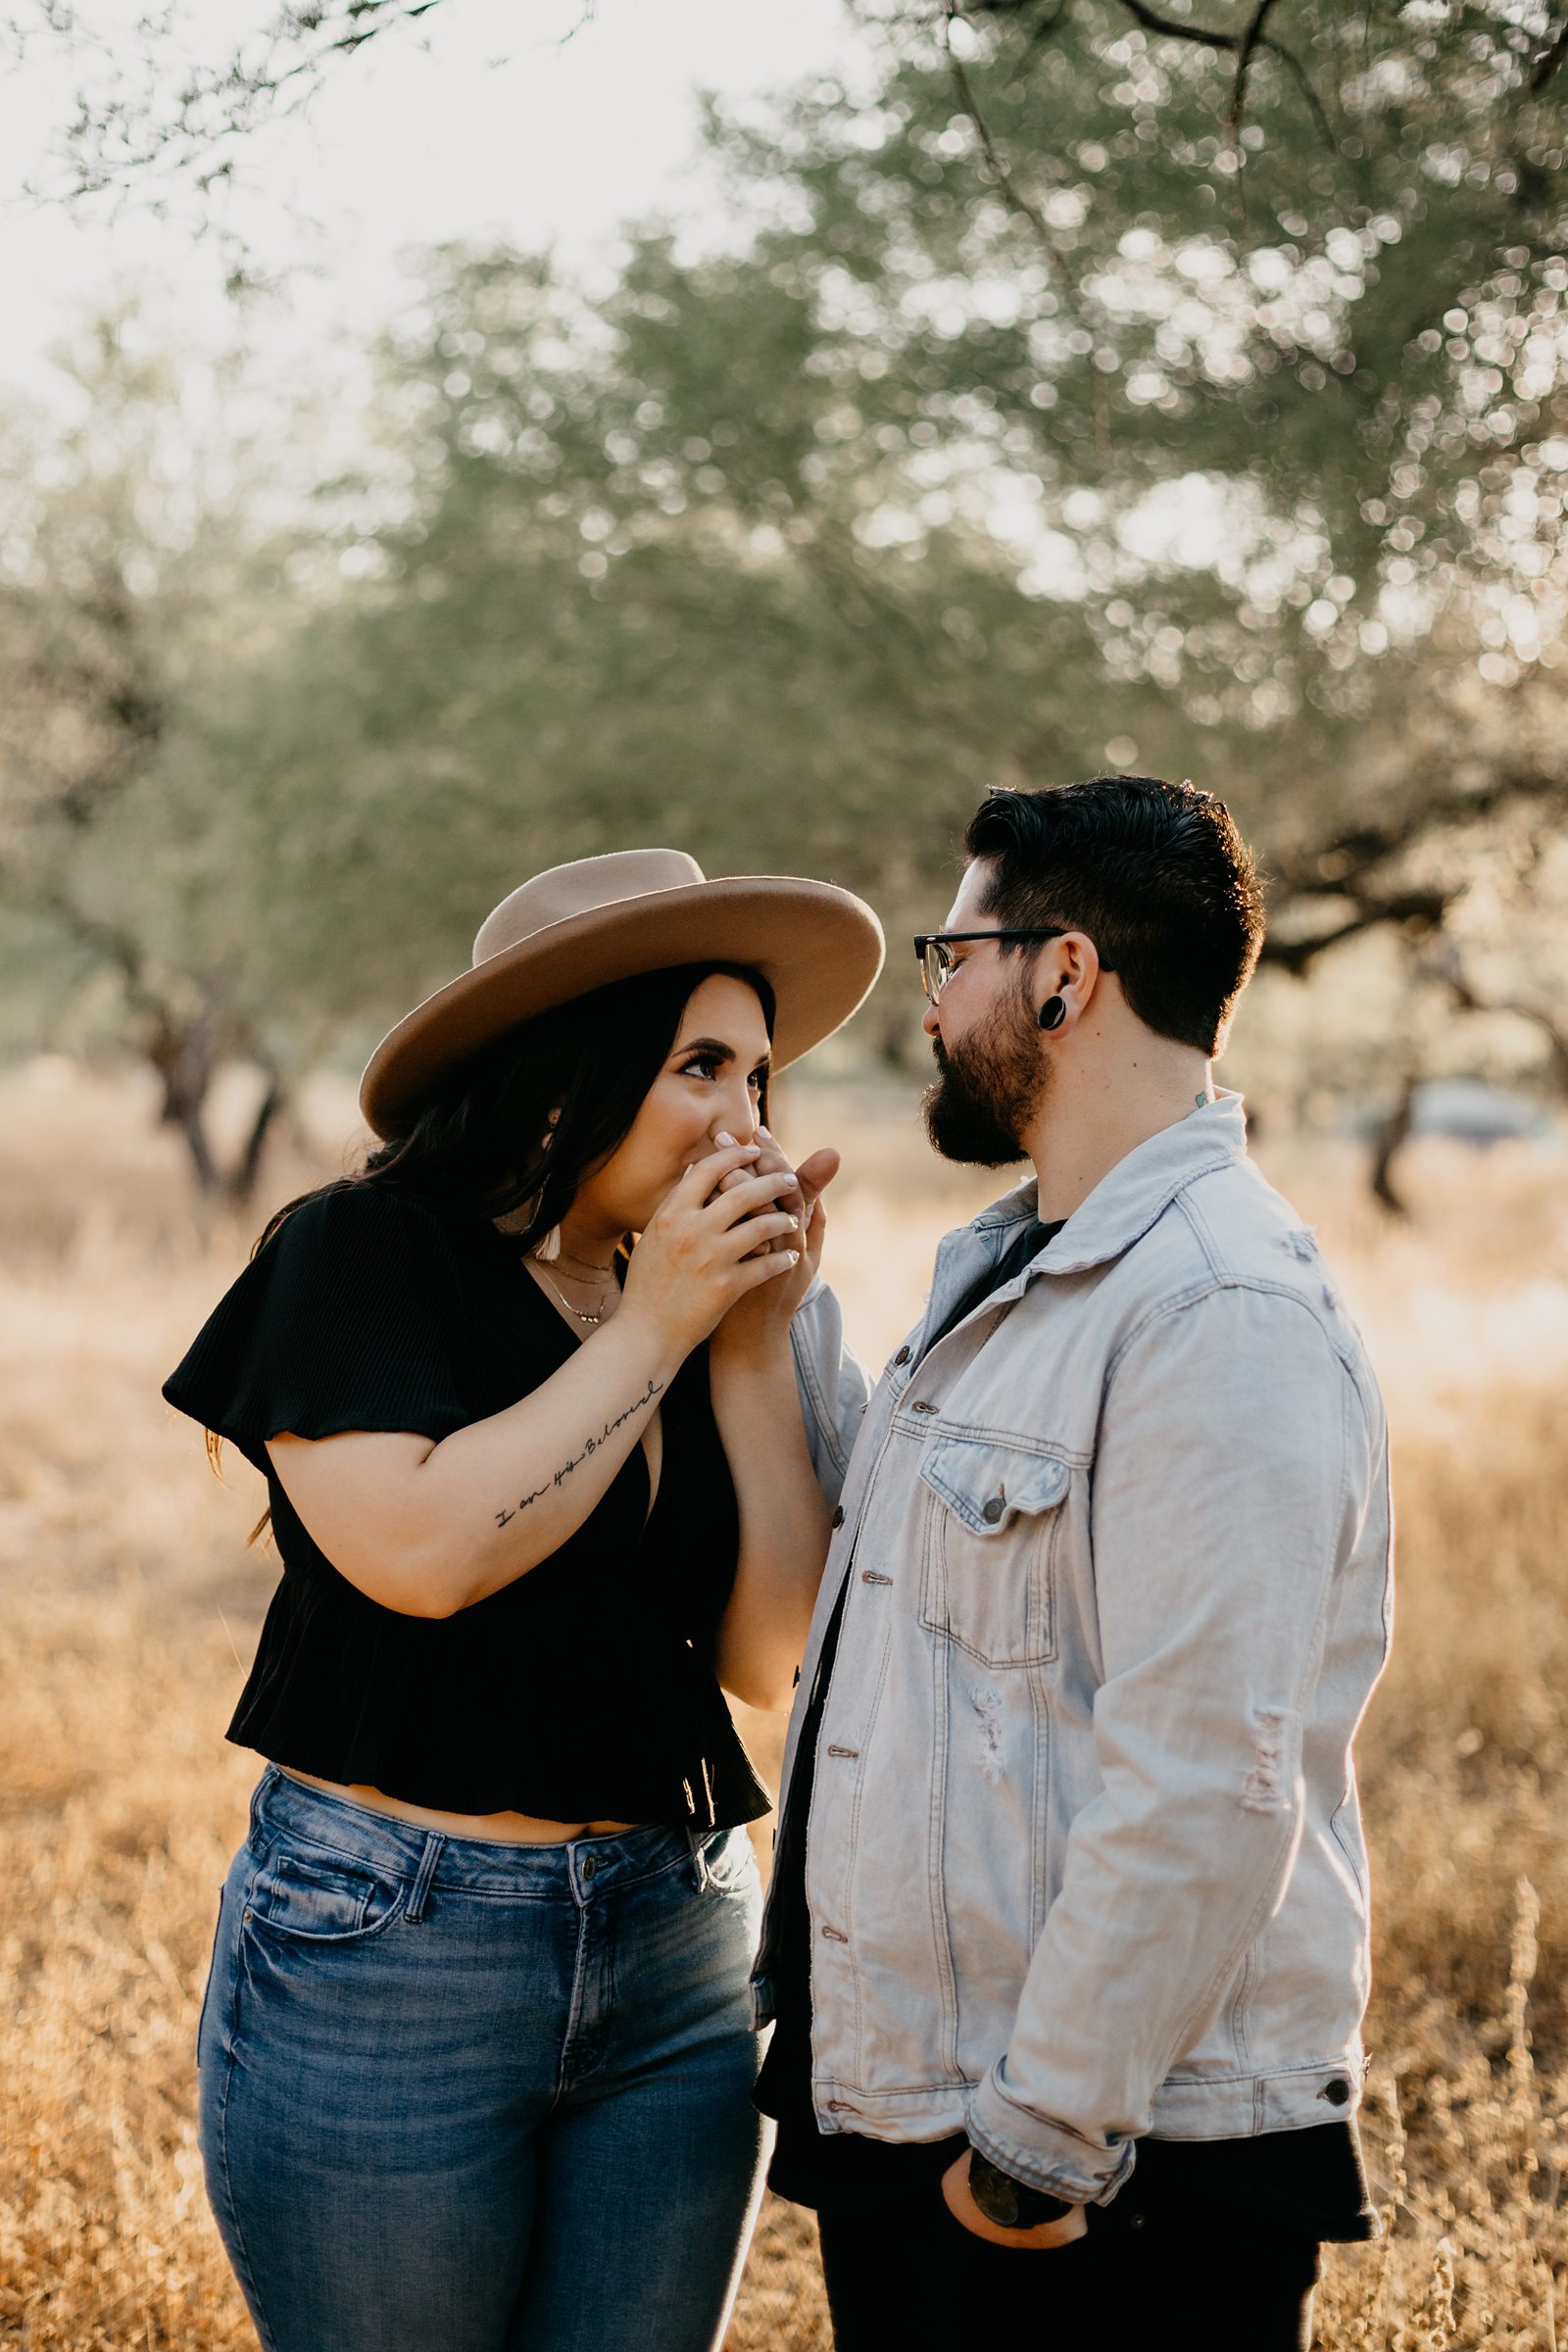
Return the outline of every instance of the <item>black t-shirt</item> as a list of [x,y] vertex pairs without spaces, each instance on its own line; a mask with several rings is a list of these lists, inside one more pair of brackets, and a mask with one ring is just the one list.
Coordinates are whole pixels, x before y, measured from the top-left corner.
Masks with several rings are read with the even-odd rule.
[[560,1549],[510,1585],[446,1619],[409,1616],[375,1602],[341,1575],[312,1540],[271,1468],[265,1440],[285,1431],[311,1439],[348,1431],[411,1431],[438,1441],[523,1398],[568,1362],[578,1341],[526,1269],[516,1243],[483,1217],[449,1212],[380,1186],[352,1182],[312,1199],[291,1214],[223,1298],[163,1392],[172,1403],[235,1445],[268,1479],[274,1538],[284,1570],[227,1737],[284,1766],[434,1808],[473,1813],[513,1810],[556,1820],[607,1818],[704,1829],[759,1819],[768,1806],[712,1671],[713,1639],[733,1585],[739,1536],[736,1497],[710,1401],[706,1346],[693,1351],[659,1400],[664,1452],[652,1513],[646,1453],[636,1445],[597,1506]]
[[[968,2145],[962,2133],[930,2143],[891,2143],[849,2132],[822,2133],[812,2104],[810,1932],[805,1883],[806,1838],[820,1730],[840,1638],[846,1584],[827,1626],[796,1751],[797,1760],[776,1841],[770,1932],[776,2021],[755,2094],[759,2105],[779,2127],[768,2180],[775,2193],[804,2206],[840,2211],[902,2204],[935,2180]],[[1307,2129],[1226,2141],[1145,2141],[1140,2154],[1140,2191],[1200,2210],[1220,2204],[1272,2220],[1319,2240],[1361,2240],[1377,2233],[1354,2126],[1341,2121]],[[1061,1231],[1061,1221],[1026,1227],[989,1273],[974,1285],[925,1342],[926,1350],[1026,1265]]]

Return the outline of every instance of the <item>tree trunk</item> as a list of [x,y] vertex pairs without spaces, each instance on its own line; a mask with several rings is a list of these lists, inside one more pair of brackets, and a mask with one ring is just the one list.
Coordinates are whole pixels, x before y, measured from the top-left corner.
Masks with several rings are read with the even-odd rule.
[[148,1057],[158,1074],[163,1093],[160,1122],[176,1127],[184,1141],[200,1196],[205,1200],[220,1198],[237,1206],[246,1206],[254,1195],[267,1140],[288,1097],[282,1075],[267,1056],[259,1056],[268,1083],[236,1160],[227,1170],[220,1167],[205,1127],[208,1101],[217,1070],[215,1044],[219,1025],[213,1015],[205,1015],[184,1026],[161,1020],[147,1048]]
[[1369,1181],[1374,1196],[1389,1212],[1402,1219],[1408,1219],[1411,1213],[1407,1203],[1396,1187],[1393,1176],[1393,1162],[1410,1134],[1415,1093],[1420,1082],[1419,1073],[1406,1072],[1396,1103],[1373,1133],[1373,1158]]
[[147,1054],[164,1089],[159,1122],[176,1127],[185,1142],[199,1193],[209,1199],[221,1190],[221,1181],[205,1130],[205,1108],[214,1074],[211,1022],[205,1017],[183,1027],[162,1020],[148,1043]]
[[275,1068],[269,1068],[267,1089],[255,1115],[239,1159],[224,1181],[225,1196],[236,1205],[247,1205],[253,1197],[267,1138],[286,1100],[286,1090],[281,1076]]

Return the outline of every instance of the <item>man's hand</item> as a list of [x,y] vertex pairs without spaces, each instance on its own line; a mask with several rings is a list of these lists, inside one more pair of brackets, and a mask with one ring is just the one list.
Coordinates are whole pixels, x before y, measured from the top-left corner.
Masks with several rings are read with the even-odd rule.
[[[811,1153],[795,1171],[774,1138],[765,1128],[760,1128],[753,1139],[759,1151],[755,1165],[744,1173],[758,1176],[775,1174],[792,1179],[787,1189],[781,1189],[778,1206],[800,1217],[803,1241],[799,1246],[790,1238],[760,1246],[768,1250],[801,1246],[809,1240],[814,1204],[840,1168],[841,1156],[835,1149],[823,1148]],[[719,1189],[729,1189],[733,1179],[726,1176]],[[819,1257],[821,1237],[817,1236],[817,1253]]]
[[1087,2233],[1083,2208],[1075,2207],[1061,2219],[1027,2229],[1008,2230],[990,2221],[975,2203],[967,2183],[972,2151],[968,2148],[943,2176],[942,2192],[949,2210],[963,2228],[986,2242],[1009,2249],[1046,2250],[1068,2244]]
[[[747,1175],[773,1176],[779,1180],[778,1208],[799,1218],[797,1232],[761,1241],[751,1255],[762,1257],[777,1250],[798,1250],[800,1263],[788,1274],[763,1286],[770,1294],[765,1307],[742,1302],[747,1311],[727,1314],[711,1336],[712,1363],[763,1359],[782,1349],[787,1354],[790,1323],[819,1268],[826,1224],[820,1196],[840,1166],[840,1153],[828,1147],[814,1152],[794,1170],[772,1137],[763,1129],[758,1131],[759,1157]],[[727,1177],[717,1189],[730,1189]]]

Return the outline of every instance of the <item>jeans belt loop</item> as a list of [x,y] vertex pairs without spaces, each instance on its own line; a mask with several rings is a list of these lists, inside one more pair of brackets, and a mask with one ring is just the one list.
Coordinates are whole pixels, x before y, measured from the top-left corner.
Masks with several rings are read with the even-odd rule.
[[699,1894],[707,1891],[710,1883],[702,1850],[704,1833],[700,1833],[689,1821],[685,1826],[685,1834],[691,1858],[694,1887]]
[[419,1866],[405,1916],[410,1923],[417,1924],[422,1921],[429,1888],[446,1842],[445,1836],[432,1832],[427,1836]]

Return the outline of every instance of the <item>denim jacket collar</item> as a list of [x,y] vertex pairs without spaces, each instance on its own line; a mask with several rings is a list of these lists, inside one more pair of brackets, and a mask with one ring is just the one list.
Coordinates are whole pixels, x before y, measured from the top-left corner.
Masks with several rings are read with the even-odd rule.
[[1246,1158],[1246,1126],[1243,1097],[1228,1090],[1144,1141],[1112,1167],[1074,1212],[1037,1268],[1055,1275],[1082,1270],[1119,1256],[1150,1229],[1176,1196],[1200,1176]]
[[[1104,1175],[1048,1248],[1044,1246],[1027,1267],[985,1299],[986,1308],[1006,1304],[1021,1296],[1037,1275],[1058,1276],[1079,1272],[1118,1257],[1149,1230],[1176,1196],[1201,1175],[1246,1158],[1246,1124],[1243,1098],[1233,1091],[1217,1090],[1213,1101],[1163,1128],[1131,1151]],[[1038,1212],[1037,1185],[1032,1178],[980,1212],[969,1225],[949,1235],[939,1247],[923,1330],[937,1328],[951,1308],[1004,1251],[1019,1226]]]
[[[1027,1271],[1075,1272],[1119,1256],[1150,1228],[1175,1197],[1200,1175],[1246,1157],[1246,1121],[1243,1096],[1228,1090],[1217,1090],[1214,1099],[1148,1138],[1114,1165],[1068,1219],[1053,1245]],[[964,1232],[977,1238],[999,1235],[1004,1247],[1011,1230],[1038,1211],[1037,1186],[1032,1178],[980,1212]]]

